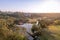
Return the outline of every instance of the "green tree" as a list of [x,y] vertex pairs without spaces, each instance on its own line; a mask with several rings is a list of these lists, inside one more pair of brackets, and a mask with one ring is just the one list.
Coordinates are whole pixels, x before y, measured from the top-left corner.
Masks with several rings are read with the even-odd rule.
[[[38,20],[38,25],[33,24],[35,25],[33,25],[31,30],[33,34],[31,34],[35,37],[32,37],[35,39],[33,40],[38,39],[41,40],[39,39],[43,40],[41,39],[47,40],[46,39],[43,34],[45,31],[45,30],[47,27],[44,21],[42,20]],[[34,38],[36,37],[37,35],[37,38]],[[43,37],[44,38],[42,38],[42,37]]]

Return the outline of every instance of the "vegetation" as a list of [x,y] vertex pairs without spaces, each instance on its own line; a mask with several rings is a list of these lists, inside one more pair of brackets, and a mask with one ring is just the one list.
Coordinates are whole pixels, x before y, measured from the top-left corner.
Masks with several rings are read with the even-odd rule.
[[[46,15],[51,15],[51,14],[45,14],[45,15],[43,15],[42,14],[40,15],[40,14],[32,14],[32,15],[31,14],[28,14],[26,15],[26,13],[25,14],[24,13],[22,14],[22,12],[2,12],[0,11],[0,40],[27,40],[28,37],[26,37],[26,35],[25,35],[25,30],[27,30],[23,27],[21,28],[21,27],[17,27],[16,24],[19,24],[20,25],[19,23],[22,22],[22,23],[27,23],[28,21],[29,23],[31,22],[33,24],[33,26],[32,25],[31,32],[32,32],[32,34],[29,33],[27,32],[30,36],[33,37],[33,40],[60,40],[60,16],[57,17],[57,19],[53,17],[56,17],[56,13],[55,16],[53,16],[51,17],[51,16],[46,16]],[[42,20],[38,20],[38,24],[37,25],[35,24],[37,19],[40,19],[41,16]],[[46,17],[48,17],[47,19]],[[46,16],[46,17],[43,16]],[[28,20],[31,19],[31,20]],[[33,19],[35,19],[33,20]],[[29,22],[29,21],[31,21]],[[54,14],[53,14],[54,15]],[[34,21],[35,20],[35,21]]]
[[25,36],[23,35],[25,34],[20,33],[19,30],[21,30],[17,27],[16,26],[15,22],[14,24],[15,19],[12,17],[8,17],[10,18],[4,19],[5,18],[0,19],[0,40],[26,40]]
[[[40,20],[38,24],[38,25],[33,24],[35,25],[33,25],[31,30],[33,34],[34,38],[33,36],[34,40],[36,39],[37,40],[39,39],[40,40],[60,40],[60,31],[59,33],[60,29],[60,20],[56,20],[51,24],[47,26],[46,22],[41,20]],[[37,36],[37,37],[36,38],[36,36]]]

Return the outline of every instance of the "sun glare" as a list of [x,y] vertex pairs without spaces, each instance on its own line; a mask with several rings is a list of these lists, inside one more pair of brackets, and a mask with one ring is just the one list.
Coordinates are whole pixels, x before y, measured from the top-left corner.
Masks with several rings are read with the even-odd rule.
[[54,1],[50,0],[52,1],[46,1],[43,3],[39,5],[38,5],[31,9],[31,12],[40,13],[57,13],[58,12],[59,14],[60,10],[60,6],[59,2],[52,0]]

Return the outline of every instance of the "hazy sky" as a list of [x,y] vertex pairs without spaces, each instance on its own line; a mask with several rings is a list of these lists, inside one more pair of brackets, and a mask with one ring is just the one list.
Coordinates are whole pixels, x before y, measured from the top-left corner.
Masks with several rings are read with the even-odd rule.
[[60,0],[0,0],[0,10],[7,11],[17,11],[30,12],[43,13],[49,12],[47,13],[54,12],[60,12]]

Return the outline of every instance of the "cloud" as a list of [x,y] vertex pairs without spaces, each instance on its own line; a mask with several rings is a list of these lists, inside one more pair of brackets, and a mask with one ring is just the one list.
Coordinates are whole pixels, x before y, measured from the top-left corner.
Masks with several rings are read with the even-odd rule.
[[46,1],[40,4],[33,5],[27,9],[29,12],[33,12],[40,13],[53,13],[51,12],[55,13],[55,12],[59,13],[60,11],[60,2],[57,0],[53,1],[55,0],[48,0],[50,1]]

